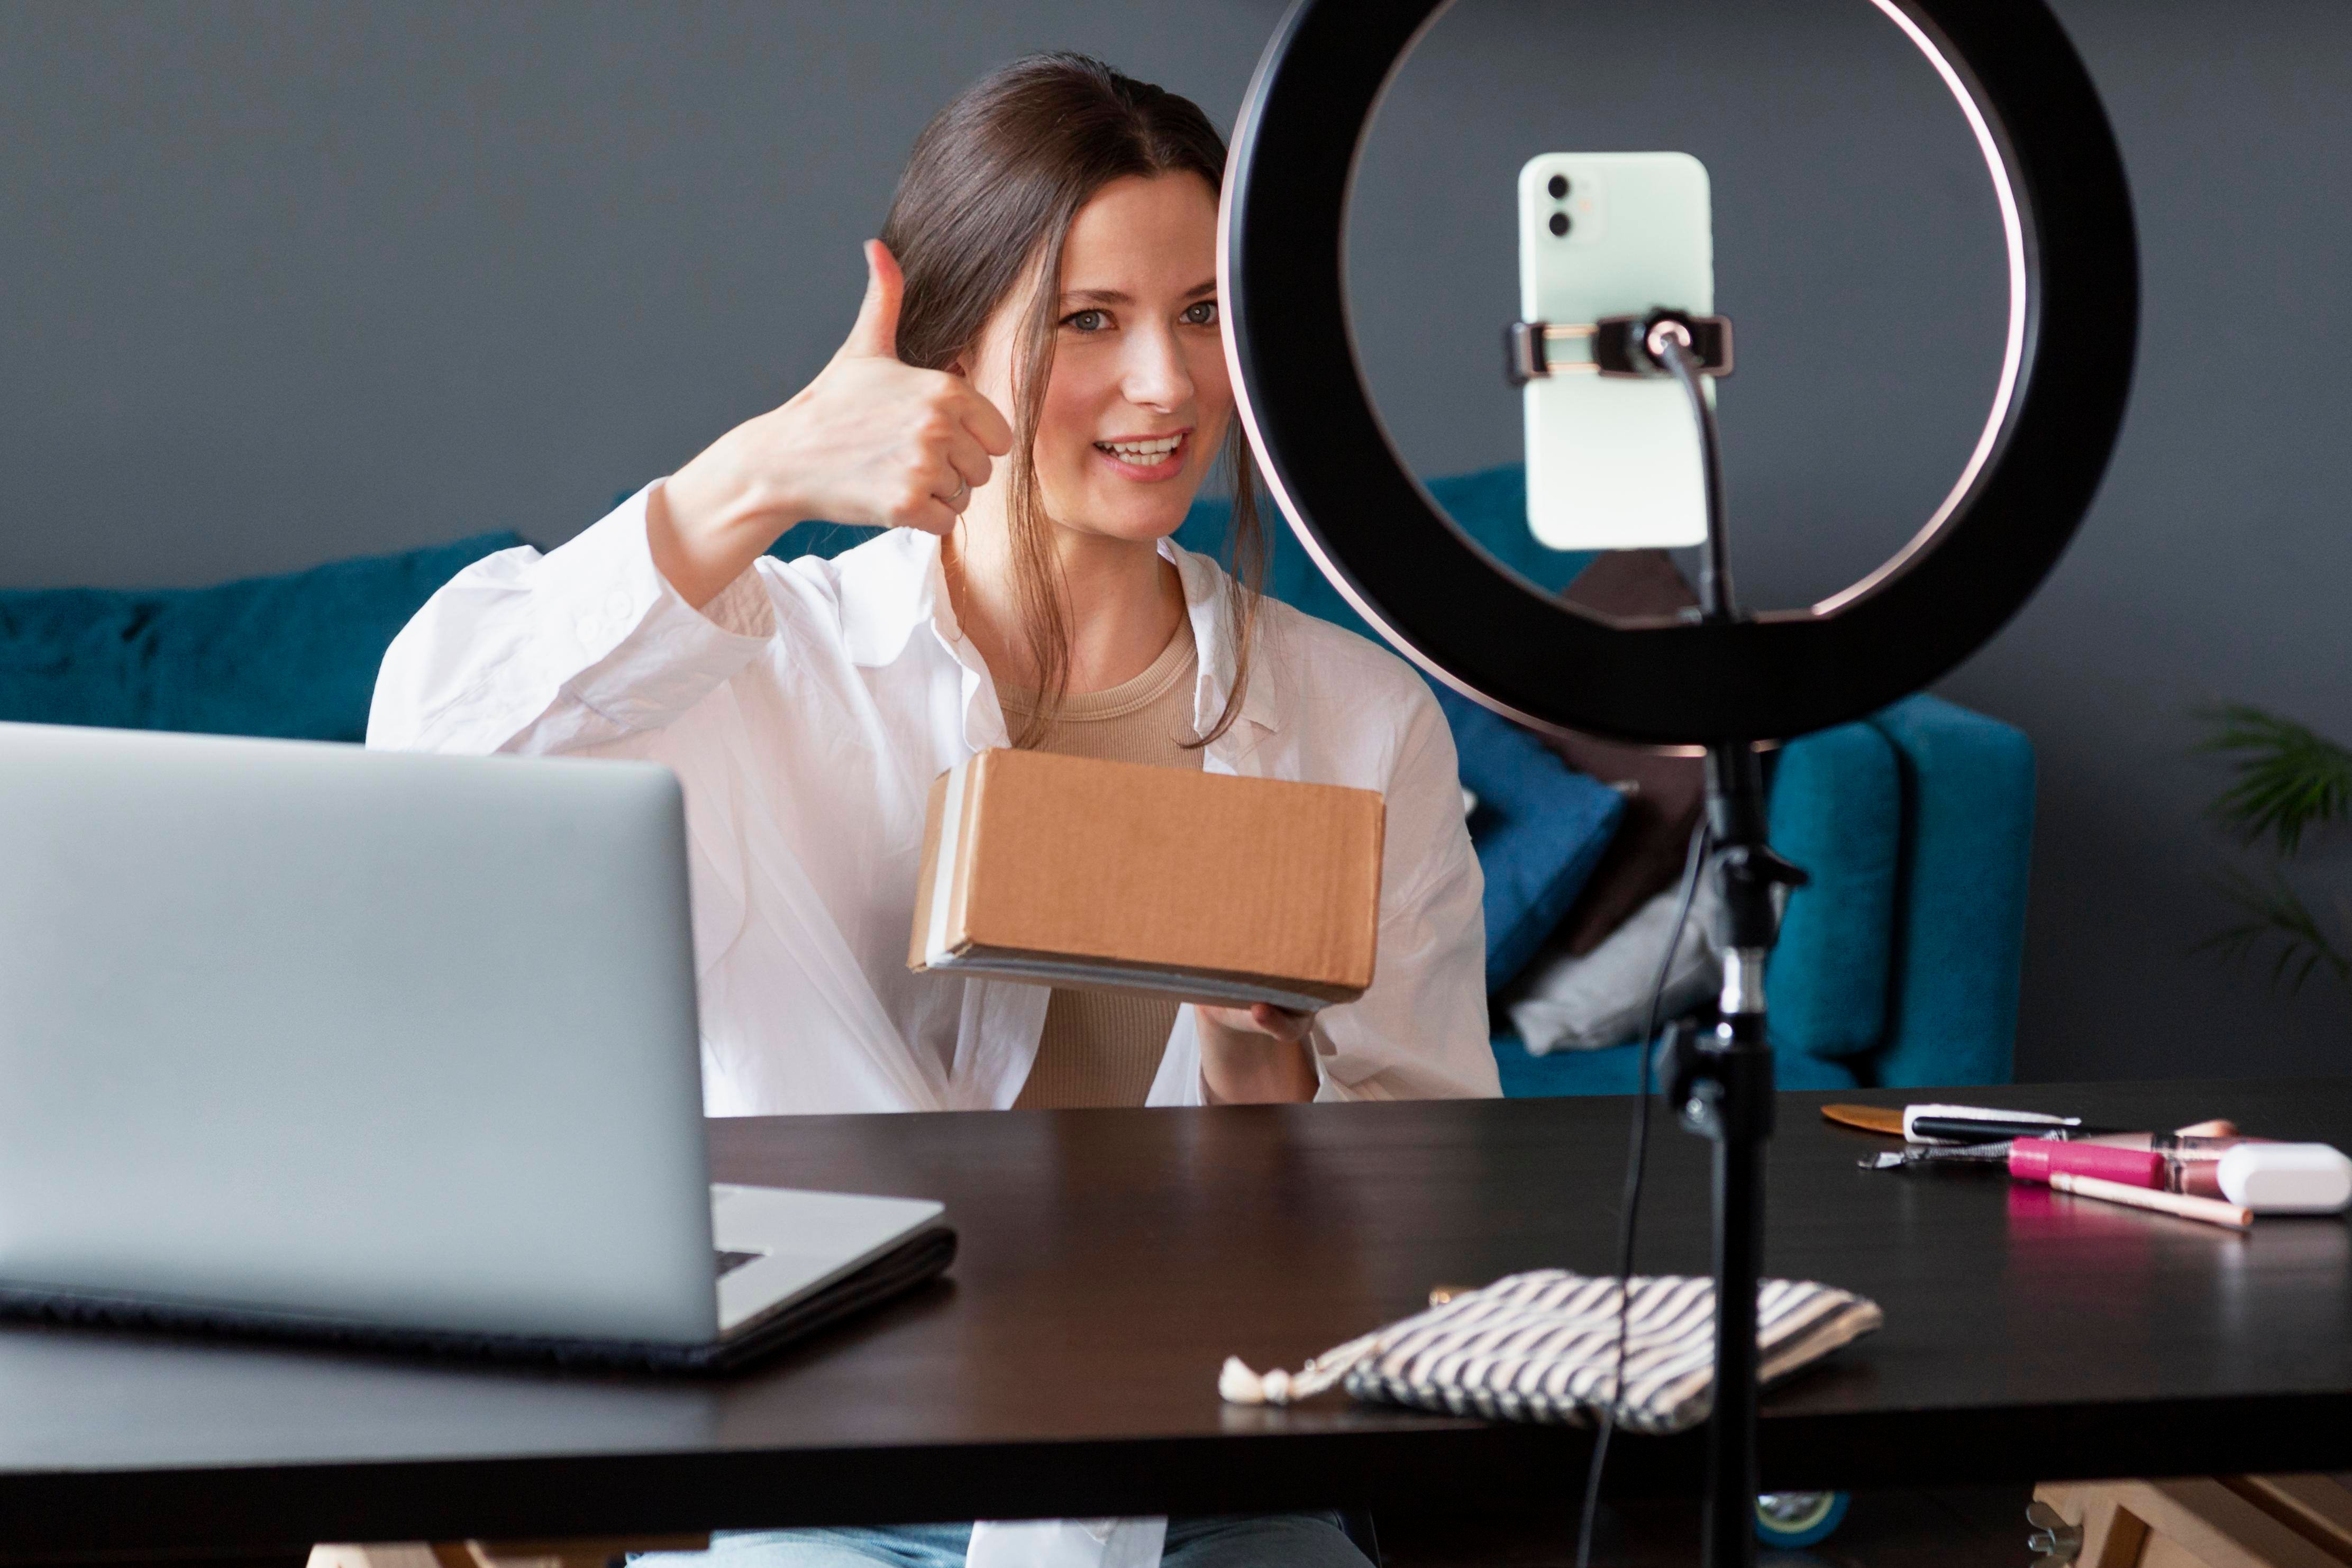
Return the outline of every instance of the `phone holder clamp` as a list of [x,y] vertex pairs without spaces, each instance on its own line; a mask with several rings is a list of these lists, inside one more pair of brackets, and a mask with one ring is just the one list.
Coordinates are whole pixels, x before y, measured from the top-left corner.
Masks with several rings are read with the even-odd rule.
[[[1610,316],[1588,324],[1558,324],[1540,321],[1513,321],[1505,328],[1506,378],[1515,388],[1538,377],[1565,373],[1589,373],[1612,377],[1658,377],[1669,373],[1648,346],[1651,335],[1669,323],[1680,327],[1703,374],[1721,378],[1733,371],[1733,334],[1730,321],[1724,316],[1696,316],[1679,310],[1657,308],[1644,315]],[[1584,344],[1584,358],[1556,353],[1554,345]]]

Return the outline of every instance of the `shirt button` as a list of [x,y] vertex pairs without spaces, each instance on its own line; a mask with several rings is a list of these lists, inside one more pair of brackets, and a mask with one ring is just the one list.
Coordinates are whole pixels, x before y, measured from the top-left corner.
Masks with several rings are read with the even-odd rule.
[[625,619],[628,615],[631,605],[628,596],[618,589],[608,595],[604,605],[605,616],[612,621],[616,623]]
[[594,616],[583,616],[575,623],[575,633],[582,645],[593,644],[598,638],[601,628],[599,621]]

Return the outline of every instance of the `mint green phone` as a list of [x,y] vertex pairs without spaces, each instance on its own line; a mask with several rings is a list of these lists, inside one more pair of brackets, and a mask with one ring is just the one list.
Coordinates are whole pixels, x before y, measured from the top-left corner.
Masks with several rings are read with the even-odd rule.
[[[1668,306],[1697,315],[1714,314],[1710,193],[1705,166],[1685,153],[1543,153],[1523,166],[1517,181],[1522,319],[1566,326]],[[1699,441],[1685,395],[1672,379],[1609,377],[1555,360],[1553,373],[1530,379],[1523,389],[1529,525],[1539,542],[1559,551],[1692,546],[1705,542],[1706,528]]]

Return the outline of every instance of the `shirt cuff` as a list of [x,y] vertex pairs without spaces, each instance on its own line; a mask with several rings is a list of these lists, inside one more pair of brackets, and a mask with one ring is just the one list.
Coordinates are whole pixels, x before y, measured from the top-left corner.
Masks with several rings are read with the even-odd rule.
[[701,612],[685,602],[654,563],[647,534],[646,505],[657,479],[539,563],[537,588],[551,609],[557,645],[575,650],[563,688],[578,700],[630,730],[657,727],[687,710],[762,654],[775,632],[774,609],[756,567],[747,569]]

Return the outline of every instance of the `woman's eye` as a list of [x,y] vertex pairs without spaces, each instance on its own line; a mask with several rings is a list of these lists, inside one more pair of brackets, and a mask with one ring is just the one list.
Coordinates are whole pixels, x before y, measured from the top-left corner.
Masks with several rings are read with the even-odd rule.
[[1106,313],[1099,310],[1089,309],[1073,313],[1064,319],[1063,324],[1082,332],[1092,332],[1101,331],[1107,324]]
[[1189,307],[1180,319],[1189,324],[1199,326],[1212,326],[1218,323],[1217,302],[1213,300],[1202,300]]

